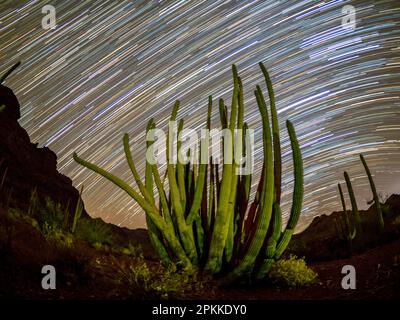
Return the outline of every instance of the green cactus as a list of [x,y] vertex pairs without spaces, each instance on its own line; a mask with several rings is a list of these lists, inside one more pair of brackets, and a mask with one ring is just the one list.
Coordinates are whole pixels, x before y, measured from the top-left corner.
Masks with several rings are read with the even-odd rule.
[[77,224],[82,214],[83,210],[83,205],[82,196],[84,188],[84,186],[82,185],[77,202],[74,215],[73,223],[72,227],[71,232],[73,235],[75,233],[77,226]]
[[384,228],[384,222],[381,208],[379,199],[373,179],[371,173],[367,164],[362,154],[360,154],[360,158],[367,174],[373,196],[375,206],[378,219],[379,227],[380,231],[383,232]]
[[[74,154],[75,161],[108,179],[131,196],[145,211],[150,239],[163,264],[177,263],[186,268],[197,268],[214,275],[223,275],[228,282],[251,276],[258,279],[264,279],[274,261],[280,258],[289,242],[300,215],[303,196],[303,168],[301,154],[295,131],[290,121],[286,122],[292,149],[294,168],[294,187],[292,207],[289,220],[283,232],[281,232],[282,218],[280,206],[281,184],[281,155],[279,129],[273,89],[269,76],[264,66],[260,64],[267,85],[271,107],[271,122],[261,88],[257,85],[255,95],[262,120],[264,160],[262,172],[254,201],[249,203],[253,175],[238,176],[237,172],[239,168],[238,157],[246,154],[246,138],[234,134],[236,130],[248,130],[247,125],[244,120],[244,95],[242,82],[235,65],[232,66],[233,80],[233,91],[230,118],[223,99],[218,100],[221,126],[230,132],[231,136],[223,141],[225,153],[221,177],[218,164],[214,164],[208,154],[209,135],[205,137],[205,149],[200,148],[200,159],[207,159],[198,165],[194,164],[174,164],[172,160],[173,144],[168,143],[176,138],[174,129],[169,131],[167,137],[167,166],[166,177],[170,191],[166,192],[156,164],[146,163],[145,182],[142,182],[134,164],[129,145],[129,135],[125,135],[123,141],[125,155],[139,192],[116,176]],[[210,129],[212,109],[212,96],[208,101],[208,108],[206,128]],[[170,120],[176,121],[179,105],[179,100],[174,106]],[[150,120],[146,131],[156,128],[154,121]],[[159,205],[155,204],[154,183],[158,193]],[[178,126],[178,137],[184,124],[181,119]],[[178,139],[177,148],[178,154],[182,146]],[[151,148],[151,142],[146,147]],[[256,267],[257,261],[261,267]]]
[[350,201],[351,201],[353,218],[355,223],[355,227],[357,231],[358,234],[360,234],[362,230],[362,223],[357,204],[352,186],[348,173],[345,170],[344,175],[349,195]]
[[351,241],[355,239],[357,233],[357,229],[354,227],[352,231],[350,221],[348,216],[345,202],[342,189],[340,183],[338,183],[338,188],[343,209],[344,221],[344,227],[342,232],[343,236],[343,238],[349,241],[350,247],[351,245]]

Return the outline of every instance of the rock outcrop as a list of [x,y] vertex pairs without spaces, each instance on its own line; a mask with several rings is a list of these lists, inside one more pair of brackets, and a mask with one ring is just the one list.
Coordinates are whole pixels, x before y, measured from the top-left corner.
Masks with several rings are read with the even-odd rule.
[[71,179],[61,174],[57,170],[57,158],[56,154],[46,147],[42,148],[38,148],[36,144],[31,143],[30,139],[26,131],[22,128],[18,122],[20,115],[20,106],[18,101],[12,90],[5,86],[0,85],[0,107],[2,106],[0,113],[0,182],[3,181],[3,188],[7,188],[13,206],[25,209],[29,204],[31,192],[35,187],[40,197],[48,196],[65,206],[70,202],[69,209],[73,211],[79,195],[79,192],[73,187]]

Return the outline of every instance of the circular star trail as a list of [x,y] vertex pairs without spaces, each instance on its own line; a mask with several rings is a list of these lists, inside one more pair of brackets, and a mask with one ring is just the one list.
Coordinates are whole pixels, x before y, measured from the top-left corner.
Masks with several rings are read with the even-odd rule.
[[[347,170],[351,176],[359,205],[363,208],[372,197],[358,154],[363,152],[374,176],[378,190],[382,195],[400,192],[400,3],[396,1],[213,1],[28,1],[13,1],[0,2],[0,71],[3,72],[17,61],[22,60],[22,66],[4,83],[14,90],[22,106],[21,122],[33,141],[50,148],[58,155],[58,168],[78,185],[85,184],[84,200],[89,214],[122,226],[139,227],[144,225],[143,212],[124,192],[72,160],[73,151],[133,183],[122,150],[122,133],[127,132],[132,136],[134,157],[142,174],[144,169],[144,132],[147,121],[153,116],[160,127],[165,129],[174,99],[181,99],[180,117],[185,117],[187,127],[200,128],[204,123],[208,94],[212,95],[215,102],[221,97],[229,100],[232,88],[230,66],[235,62],[244,83],[246,111],[245,118],[256,131],[256,164],[261,160],[261,123],[253,92],[258,83],[266,90],[258,62],[262,61],[269,70],[274,85],[282,135],[283,167],[283,207],[286,218],[290,207],[293,180],[290,147],[284,124],[286,119],[291,119],[296,128],[304,159],[305,181],[304,205],[298,231],[317,215],[330,213],[341,208],[335,184],[343,181],[343,171]],[[43,4],[52,4],[56,10],[56,29],[42,29]],[[342,25],[342,9],[346,4],[355,7],[356,26],[353,30]],[[218,126],[218,113],[213,111],[213,125]],[[259,176],[261,165],[256,166],[255,179]]]

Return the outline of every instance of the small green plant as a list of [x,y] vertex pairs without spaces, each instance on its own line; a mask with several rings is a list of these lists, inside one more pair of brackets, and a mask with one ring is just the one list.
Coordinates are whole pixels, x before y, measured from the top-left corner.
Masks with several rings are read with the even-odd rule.
[[135,257],[137,257],[143,254],[143,250],[141,245],[134,245],[130,242],[129,242],[127,247],[125,247],[121,249],[121,253],[127,255]]
[[40,225],[36,219],[29,216],[25,214],[21,211],[19,209],[13,208],[9,208],[8,212],[8,216],[12,219],[21,221],[29,224],[33,227],[39,231],[41,231]]
[[298,258],[294,255],[290,255],[288,259],[282,259],[275,262],[272,266],[269,275],[269,279],[274,283],[275,283],[292,287],[305,286],[310,285],[315,283],[317,278],[317,273],[307,266],[304,258]]
[[[144,298],[157,299],[183,298],[188,294],[194,295],[201,292],[205,287],[205,281],[199,277],[198,273],[193,269],[186,269],[178,270],[174,267],[165,268],[160,265],[151,269],[145,261],[142,254],[135,259],[137,263],[122,267],[119,272],[120,281],[129,285],[133,292],[135,292],[139,289],[143,291],[144,295]],[[211,289],[213,288],[207,285],[207,289]]]
[[5,105],[0,105],[0,113],[4,111],[5,109]]
[[55,202],[49,197],[45,197],[45,203],[41,211],[40,218],[41,219],[40,224],[41,230],[45,237],[51,237],[55,233],[61,232],[63,219],[65,213],[60,203]]
[[97,249],[101,249],[105,245],[114,245],[114,237],[111,230],[110,226],[99,220],[88,219],[86,218],[80,220],[76,230],[76,236],[81,239],[87,242]]
[[72,234],[63,232],[60,228],[55,230],[50,230],[52,231],[47,234],[47,239],[51,241],[55,246],[59,248],[62,247],[70,248],[72,247],[74,243],[74,239]]
[[44,235],[47,240],[52,242],[55,245],[59,247],[64,247],[69,248],[73,246],[74,240],[72,235],[64,231],[62,227],[64,218],[66,211],[61,204],[53,201],[50,197],[45,197],[45,203],[41,205],[40,218],[40,222],[39,224],[41,233]]

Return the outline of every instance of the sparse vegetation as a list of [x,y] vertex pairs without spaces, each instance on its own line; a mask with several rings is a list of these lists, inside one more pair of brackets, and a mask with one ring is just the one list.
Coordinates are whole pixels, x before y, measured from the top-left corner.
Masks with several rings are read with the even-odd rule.
[[199,294],[207,287],[211,295],[213,287],[208,283],[199,277],[198,273],[193,269],[178,270],[174,267],[166,268],[160,265],[150,268],[142,256],[141,255],[135,259],[135,263],[133,264],[121,267],[118,274],[120,282],[128,285],[132,291],[136,292],[140,289],[143,294],[143,299],[164,299],[185,298],[186,294],[194,296],[196,293]]
[[97,249],[102,249],[105,245],[112,246],[114,242],[112,231],[110,227],[101,221],[93,219],[84,218],[79,220],[76,230],[76,237],[77,237],[87,242]]
[[143,250],[141,245],[134,245],[130,242],[129,242],[127,247],[125,247],[121,249],[121,253],[130,256],[137,257],[141,255],[143,255]]
[[298,258],[294,255],[290,255],[288,259],[281,259],[277,261],[272,265],[271,270],[269,274],[269,278],[272,282],[277,284],[284,285],[292,287],[305,286],[310,285],[315,283],[317,278],[317,274],[310,268],[306,264],[304,258]]
[[46,238],[56,236],[59,234],[64,232],[62,229],[62,225],[65,213],[65,211],[62,207],[60,203],[56,203],[50,198],[46,196],[44,206],[40,210],[39,218],[40,220],[40,227],[42,232]]

